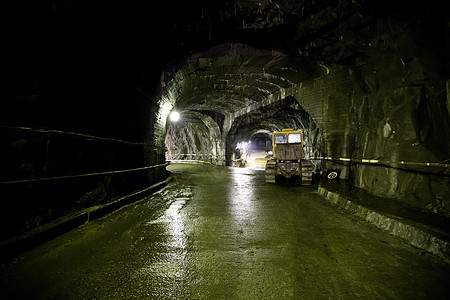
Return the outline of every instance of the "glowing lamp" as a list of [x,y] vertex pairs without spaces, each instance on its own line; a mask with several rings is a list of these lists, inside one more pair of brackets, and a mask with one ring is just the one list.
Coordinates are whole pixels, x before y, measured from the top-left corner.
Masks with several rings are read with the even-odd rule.
[[170,120],[173,122],[177,122],[179,120],[180,114],[178,112],[174,111],[170,114]]

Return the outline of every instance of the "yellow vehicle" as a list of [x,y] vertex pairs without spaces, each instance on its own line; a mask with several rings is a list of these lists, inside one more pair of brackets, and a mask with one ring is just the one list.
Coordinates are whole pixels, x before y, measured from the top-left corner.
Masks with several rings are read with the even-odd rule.
[[266,166],[266,182],[271,183],[276,183],[278,178],[281,176],[286,178],[297,177],[299,182],[303,185],[312,185],[312,166],[311,161],[305,159],[303,148],[303,130],[301,129],[296,130],[292,129],[284,129],[280,131],[274,131],[272,136],[273,152],[273,158],[267,161]]

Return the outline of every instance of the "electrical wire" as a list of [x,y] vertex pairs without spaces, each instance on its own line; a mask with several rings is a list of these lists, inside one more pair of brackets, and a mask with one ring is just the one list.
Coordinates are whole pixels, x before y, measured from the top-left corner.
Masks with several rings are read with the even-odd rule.
[[358,163],[379,164],[387,164],[408,165],[420,166],[433,167],[440,167],[449,168],[450,164],[443,164],[442,162],[445,162],[450,160],[450,159],[445,160],[441,162],[436,163],[437,162],[416,162],[394,161],[387,161],[375,159],[364,159],[342,158],[322,157],[318,157],[316,158],[309,158],[312,160],[326,160],[335,161],[354,162]]
[[65,179],[69,179],[86,177],[103,175],[116,174],[130,172],[138,171],[167,166],[170,164],[168,163],[164,163],[166,164],[161,164],[150,166],[129,169],[110,171],[92,173],[72,175],[54,177],[40,178],[28,179],[16,180],[0,182],[0,185],[12,184],[25,183],[31,183],[36,182],[49,181]]
[[82,138],[88,140],[95,140],[116,143],[125,144],[129,145],[142,146],[144,145],[144,143],[138,142],[133,142],[117,139],[108,138],[89,135],[80,133],[63,131],[62,130],[46,129],[40,129],[28,127],[18,126],[12,126],[0,125],[0,128],[3,129],[16,130],[33,132],[37,133],[61,135],[69,136],[78,138]]

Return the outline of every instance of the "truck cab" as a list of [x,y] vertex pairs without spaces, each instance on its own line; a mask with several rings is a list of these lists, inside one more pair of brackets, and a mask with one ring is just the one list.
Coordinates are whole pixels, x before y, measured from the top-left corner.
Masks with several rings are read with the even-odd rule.
[[272,183],[276,183],[278,178],[281,176],[285,178],[295,178],[303,185],[312,185],[312,166],[310,161],[305,159],[303,148],[303,129],[284,129],[279,131],[274,131],[272,135],[273,155],[272,159],[268,160],[266,166],[266,182]]

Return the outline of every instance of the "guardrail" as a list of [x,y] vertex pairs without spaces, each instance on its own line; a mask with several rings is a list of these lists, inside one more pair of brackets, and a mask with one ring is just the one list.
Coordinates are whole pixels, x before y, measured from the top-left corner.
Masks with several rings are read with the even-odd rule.
[[[146,145],[142,142],[134,142],[117,139],[96,136],[79,133],[60,130],[36,128],[21,126],[16,126],[1,124],[0,126],[0,130],[18,131],[44,135],[42,134],[48,135],[46,146],[45,163],[44,171],[48,162],[49,143],[51,135],[56,136],[61,136],[89,141],[100,142],[142,147]],[[0,185],[37,182],[64,179],[68,179],[84,177],[105,175],[139,171],[149,169],[167,166],[169,164],[157,164],[159,165],[146,166],[142,167],[118,170],[72,175],[38,178],[33,178],[14,180],[9,180],[0,182]],[[160,146],[152,145],[147,145],[156,148],[161,148]]]
[[166,157],[165,155],[167,161],[178,160],[224,160],[225,155],[206,154],[202,153],[196,153],[180,154],[166,153]]

